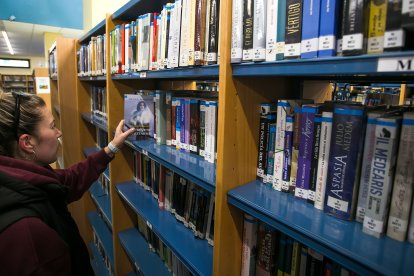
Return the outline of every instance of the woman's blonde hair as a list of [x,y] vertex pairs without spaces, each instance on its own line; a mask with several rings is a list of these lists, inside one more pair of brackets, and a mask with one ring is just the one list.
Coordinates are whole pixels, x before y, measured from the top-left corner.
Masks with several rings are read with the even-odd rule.
[[[16,143],[20,135],[24,134],[37,135],[37,126],[42,120],[42,113],[41,109],[46,106],[46,105],[42,98],[38,97],[37,95],[25,93],[12,93],[0,91],[0,155],[4,155],[12,157],[15,155]],[[16,103],[18,96],[19,98],[19,107]],[[17,117],[19,111],[20,115],[17,122]],[[16,110],[18,106],[19,110]]]

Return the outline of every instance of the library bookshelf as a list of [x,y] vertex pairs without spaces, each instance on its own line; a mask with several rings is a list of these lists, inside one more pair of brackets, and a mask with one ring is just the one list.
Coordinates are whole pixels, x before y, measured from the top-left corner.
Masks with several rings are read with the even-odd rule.
[[[220,89],[219,96],[217,147],[217,160],[207,177],[200,177],[206,168],[204,163],[198,161],[198,166],[173,162],[171,156],[178,157],[179,153],[150,141],[131,144],[127,143],[111,163],[105,177],[109,180],[109,193],[105,194],[99,184],[94,184],[77,207],[75,216],[85,240],[90,243],[94,232],[103,244],[103,249],[116,275],[126,275],[138,267],[146,275],[159,275],[170,272],[156,270],[162,263],[158,257],[148,250],[146,243],[136,229],[138,215],[144,218],[158,236],[194,275],[240,275],[243,222],[243,212],[247,213],[322,253],[357,273],[364,274],[378,273],[403,274],[414,268],[408,257],[414,253],[412,244],[392,242],[387,238],[376,239],[364,236],[356,222],[344,222],[307,207],[306,203],[294,201],[292,197],[264,187],[256,179],[256,167],[258,148],[259,115],[258,108],[259,104],[285,98],[312,98],[318,103],[331,98],[330,80],[346,81],[353,80],[372,82],[384,81],[406,83],[413,77],[413,71],[379,70],[378,64],[385,61],[403,59],[413,59],[414,52],[400,52],[390,54],[274,62],[230,64],[232,1],[220,1],[220,65],[189,67],[115,75],[111,75],[110,63],[106,65],[107,74],[103,76],[76,76],[76,52],[80,46],[88,43],[93,36],[107,34],[119,24],[136,19],[138,15],[162,10],[163,1],[132,0],[113,14],[108,14],[104,20],[78,40],[60,39],[56,43],[58,66],[57,78],[51,78],[52,102],[55,117],[60,119],[60,125],[64,133],[73,133],[73,140],[63,139],[63,154],[65,167],[84,158],[88,154],[97,150],[97,129],[106,132],[108,140],[112,139],[115,128],[123,117],[123,97],[126,93],[146,89],[159,90],[193,89],[195,80],[218,80]],[[195,240],[187,229],[155,206],[154,200],[133,181],[133,152],[140,152],[215,194],[215,212],[214,247],[209,246],[205,240]],[[106,87],[107,124],[103,125],[92,120],[91,109],[91,87]],[[362,246],[380,252],[394,252],[397,257],[373,256],[351,246]],[[95,269],[102,269],[102,257],[91,242],[92,261]],[[332,237],[333,231],[348,238],[342,240]],[[106,60],[110,60],[110,54],[107,50]],[[105,47],[110,48],[109,39]],[[406,91],[403,84],[402,95]],[[310,221],[308,217],[317,218]]]

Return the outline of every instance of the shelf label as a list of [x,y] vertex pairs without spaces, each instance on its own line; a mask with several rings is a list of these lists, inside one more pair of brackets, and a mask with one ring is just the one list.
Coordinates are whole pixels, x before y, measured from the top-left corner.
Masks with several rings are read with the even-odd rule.
[[394,57],[390,58],[380,58],[378,61],[377,68],[377,72],[410,72],[414,71],[414,57]]
[[140,72],[140,78],[146,78],[146,72]]
[[147,156],[148,156],[148,151],[143,149],[142,151],[142,155],[143,154]]
[[150,221],[146,221],[147,226],[152,230],[152,226],[151,223],[148,222]]

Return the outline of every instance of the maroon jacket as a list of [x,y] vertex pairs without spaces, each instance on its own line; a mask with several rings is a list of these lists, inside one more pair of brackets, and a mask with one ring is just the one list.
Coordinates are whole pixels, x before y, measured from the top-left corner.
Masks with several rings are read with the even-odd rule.
[[[8,227],[0,233],[0,275],[71,275],[71,259],[68,245],[56,231],[39,218],[33,217],[28,217],[19,220]],[[91,155],[83,161],[67,169],[61,170],[54,170],[49,166],[41,167],[24,160],[20,160],[4,156],[0,156],[0,172],[15,179],[23,181],[32,185],[55,184],[63,185],[68,187],[68,191],[66,199],[68,203],[72,202],[81,198],[84,193],[105,169],[111,159],[103,150]],[[0,213],[2,212],[1,207],[3,202],[0,202]]]

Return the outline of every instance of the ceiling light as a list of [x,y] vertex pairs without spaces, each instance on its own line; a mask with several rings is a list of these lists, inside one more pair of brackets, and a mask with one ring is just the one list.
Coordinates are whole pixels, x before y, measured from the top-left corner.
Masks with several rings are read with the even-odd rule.
[[6,32],[7,31],[2,31],[3,36],[5,41],[6,41],[7,46],[11,55],[14,55],[14,52],[9,40],[8,36]]

